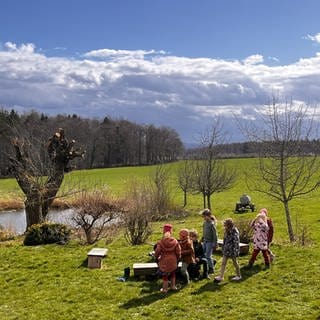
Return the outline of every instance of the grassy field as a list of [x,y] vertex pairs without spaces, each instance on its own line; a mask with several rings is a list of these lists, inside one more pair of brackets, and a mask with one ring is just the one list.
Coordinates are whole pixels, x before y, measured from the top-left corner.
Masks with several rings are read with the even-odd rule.
[[[128,282],[120,282],[116,279],[123,274],[123,269],[137,262],[149,262],[148,252],[153,248],[150,244],[158,240],[161,236],[162,223],[153,223],[154,231],[147,244],[133,247],[126,243],[121,233],[112,243],[107,245],[102,240],[94,247],[108,247],[109,252],[101,270],[91,270],[86,267],[86,257],[92,246],[81,246],[75,240],[65,246],[53,245],[26,247],[22,245],[21,239],[0,244],[0,290],[0,319],[9,320],[38,319],[42,320],[97,319],[279,319],[320,319],[320,237],[319,192],[312,198],[294,201],[291,206],[294,223],[298,219],[298,226],[305,225],[313,242],[308,247],[292,246],[288,241],[284,214],[280,205],[252,192],[248,191],[258,208],[267,207],[275,224],[275,237],[272,249],[277,256],[270,270],[264,270],[263,261],[260,255],[253,269],[247,270],[243,268],[247,263],[250,256],[240,256],[240,264],[242,268],[243,280],[237,284],[229,280],[234,271],[230,261],[227,268],[225,280],[219,285],[208,279],[194,282],[176,292],[164,295],[158,291],[161,286],[161,280],[148,281],[138,280],[131,276]],[[74,172],[66,177],[64,189],[80,185],[95,186],[102,183],[117,193],[121,193],[127,180],[132,176],[148,176],[153,167],[119,168]],[[255,213],[233,214],[235,203],[246,188],[242,177],[232,189],[213,197],[212,202],[214,211],[219,221],[218,230],[222,238],[222,222],[224,218],[244,219],[253,218]],[[180,228],[196,228],[201,232],[202,219],[197,213],[203,208],[200,196],[189,197],[188,209],[190,214],[187,218],[168,222],[173,223],[175,236]],[[9,199],[19,191],[14,180],[0,180],[0,195]],[[237,167],[240,173],[242,166],[248,166],[252,160],[230,160],[230,165]],[[182,193],[174,189],[176,203],[182,202]],[[221,262],[221,256],[218,252],[214,254],[219,269]]]

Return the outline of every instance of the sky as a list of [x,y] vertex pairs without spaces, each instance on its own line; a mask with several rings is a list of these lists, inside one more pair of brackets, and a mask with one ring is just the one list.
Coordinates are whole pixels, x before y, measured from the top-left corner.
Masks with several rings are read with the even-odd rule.
[[275,96],[281,101],[291,101],[318,109],[320,100],[320,1],[315,0],[93,0],[0,0],[0,108],[26,113],[34,110],[48,115],[75,114],[84,118],[101,119],[107,116],[116,119],[124,119],[141,124],[171,127],[178,132],[183,142],[187,144],[195,143],[201,134],[218,117],[223,120],[225,131],[231,141],[239,141],[243,139],[237,127],[238,120],[255,121],[264,113],[271,98]]

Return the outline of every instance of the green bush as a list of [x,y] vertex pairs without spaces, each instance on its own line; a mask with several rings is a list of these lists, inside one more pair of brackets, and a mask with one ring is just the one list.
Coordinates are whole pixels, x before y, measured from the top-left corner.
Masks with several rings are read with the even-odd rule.
[[33,245],[46,244],[55,243],[64,244],[68,242],[70,238],[71,230],[65,225],[57,223],[51,223],[45,222],[45,223],[33,225],[30,227],[28,229],[25,236],[24,243],[26,245]]

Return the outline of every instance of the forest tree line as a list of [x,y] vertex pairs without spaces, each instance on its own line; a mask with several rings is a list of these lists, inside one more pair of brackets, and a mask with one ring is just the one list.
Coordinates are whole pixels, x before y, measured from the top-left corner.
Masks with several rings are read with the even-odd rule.
[[44,144],[51,138],[49,135],[61,128],[63,128],[67,136],[76,139],[76,145],[86,152],[83,160],[75,162],[77,169],[87,169],[120,166],[150,165],[175,161],[183,154],[184,149],[183,144],[177,132],[169,127],[156,127],[153,125],[141,125],[125,120],[116,120],[106,117],[102,120],[90,119],[84,119],[76,115],[58,115],[51,117],[34,111],[24,114],[19,114],[13,110],[10,111],[3,109],[0,112],[0,158],[1,178],[10,175],[8,171],[10,155],[14,152],[11,139],[23,137],[24,141],[34,141],[36,137],[40,144]]
[[[102,168],[118,166],[128,166],[151,165],[170,162],[185,159],[196,159],[202,156],[202,146],[186,149],[177,132],[173,129],[165,126],[159,127],[152,125],[143,125],[121,119],[116,120],[106,117],[102,120],[82,118],[76,115],[63,115],[49,116],[33,111],[28,113],[20,114],[14,110],[0,109],[0,177],[6,177],[11,176],[9,170],[9,158],[14,151],[12,145],[12,139],[23,136],[31,141],[36,137],[41,144],[47,142],[51,133],[63,128],[68,136],[75,138],[78,146],[85,151],[85,158],[74,162],[77,169],[85,169]],[[256,157],[259,149],[261,150],[261,142],[251,141],[247,142],[238,142],[219,145],[219,156],[223,158],[244,157]],[[307,155],[319,150],[320,140],[316,139],[303,142],[304,152]]]

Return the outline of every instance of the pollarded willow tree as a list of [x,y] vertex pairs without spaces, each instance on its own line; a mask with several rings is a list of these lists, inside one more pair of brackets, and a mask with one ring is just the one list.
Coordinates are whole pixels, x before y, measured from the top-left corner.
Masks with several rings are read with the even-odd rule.
[[295,241],[295,236],[292,224],[291,210],[289,204],[294,199],[300,198],[310,194],[320,186],[320,181],[319,172],[320,167],[318,143],[315,139],[316,135],[316,127],[313,114],[308,106],[304,105],[294,105],[294,103],[279,103],[274,97],[272,101],[267,107],[267,111],[262,117],[262,127],[254,127],[246,128],[245,132],[250,140],[258,142],[259,150],[259,155],[255,167],[250,169],[247,174],[248,179],[247,184],[250,189],[263,193],[272,198],[282,203],[286,219],[288,235],[291,242]]
[[74,149],[75,140],[68,141],[65,136],[64,130],[60,128],[48,141],[40,141],[34,137],[32,139],[25,134],[13,139],[12,143],[15,151],[14,156],[10,157],[10,169],[17,181],[25,196],[25,207],[27,227],[45,221],[49,208],[57,194],[64,178],[65,172],[70,171],[69,161],[77,157],[82,157],[84,152]]

